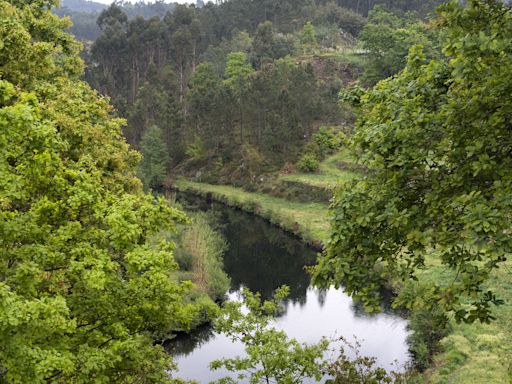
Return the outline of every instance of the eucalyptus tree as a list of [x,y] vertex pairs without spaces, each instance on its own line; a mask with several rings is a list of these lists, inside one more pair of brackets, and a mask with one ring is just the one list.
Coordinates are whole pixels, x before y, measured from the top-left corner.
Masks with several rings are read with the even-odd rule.
[[228,89],[232,92],[233,97],[238,106],[239,112],[240,140],[240,144],[243,144],[243,129],[244,131],[243,107],[244,99],[249,89],[250,83],[250,77],[254,72],[254,70],[248,61],[247,55],[243,52],[233,52],[228,55],[228,57],[224,75],[225,78],[224,83]]

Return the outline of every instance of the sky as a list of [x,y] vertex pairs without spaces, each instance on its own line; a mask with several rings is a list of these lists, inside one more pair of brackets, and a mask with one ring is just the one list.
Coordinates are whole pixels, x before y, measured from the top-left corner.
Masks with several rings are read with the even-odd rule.
[[[195,0],[167,0],[164,2],[170,2],[174,3],[187,4],[192,3],[190,4],[195,4]],[[105,4],[110,4],[115,0],[92,0],[92,1]],[[126,2],[130,2],[134,3],[138,1],[136,0],[126,0]],[[154,0],[143,0],[146,2],[154,2]]]

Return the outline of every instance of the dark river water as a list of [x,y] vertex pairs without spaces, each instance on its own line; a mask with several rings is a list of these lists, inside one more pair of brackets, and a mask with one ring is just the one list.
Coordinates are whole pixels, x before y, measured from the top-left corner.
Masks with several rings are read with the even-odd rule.
[[[275,327],[284,330],[288,335],[302,342],[315,343],[323,336],[330,338],[338,338],[342,336],[350,341],[354,341],[354,335],[361,343],[360,354],[376,357],[378,365],[385,368],[393,368],[392,363],[406,364],[410,358],[406,344],[407,330],[407,320],[389,310],[375,315],[368,315],[341,290],[332,289],[321,291],[311,286],[309,275],[304,271],[304,266],[313,264],[316,253],[298,240],[260,218],[214,203],[208,205],[203,201],[187,197],[188,205],[192,201],[196,208],[212,210],[218,216],[222,231],[229,244],[229,248],[224,257],[224,267],[231,279],[231,288],[228,294],[229,300],[239,300],[242,287],[259,292],[266,298],[270,297],[275,289],[283,285],[289,285],[291,293],[284,305],[285,311],[275,322]],[[206,383],[227,376],[227,372],[222,370],[210,371],[208,365],[212,360],[224,357],[232,357],[243,354],[243,345],[234,344],[224,336],[214,333],[211,328],[205,326],[195,331],[192,335],[180,336],[167,347],[178,366],[176,377],[195,380],[201,383]]]

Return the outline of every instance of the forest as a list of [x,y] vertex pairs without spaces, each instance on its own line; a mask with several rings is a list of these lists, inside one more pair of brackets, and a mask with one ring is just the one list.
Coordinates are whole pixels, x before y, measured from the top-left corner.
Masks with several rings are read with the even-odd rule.
[[[110,96],[113,106],[128,121],[125,136],[128,142],[140,150],[145,134],[160,135],[169,155],[168,164],[180,174],[192,175],[201,172],[203,181],[217,180],[238,185],[250,183],[260,174],[279,170],[285,163],[295,163],[310,150],[304,147],[322,125],[334,134],[343,133],[344,128],[330,129],[342,125],[349,129],[353,118],[351,110],[338,108],[338,94],[341,86],[353,81],[361,74],[365,84],[373,84],[378,80],[394,74],[404,66],[408,47],[414,44],[424,44],[429,55],[434,55],[435,38],[420,15],[426,12],[425,2],[418,2],[415,13],[408,11],[412,4],[389,9],[378,4],[365,19],[368,10],[351,3],[345,8],[335,3],[285,2],[274,3],[233,1],[217,6],[210,4],[200,8],[178,5],[174,11],[160,18],[130,18],[120,6],[113,5],[101,13],[97,23],[102,32],[86,53],[89,63],[84,79],[101,93]],[[361,52],[367,51],[379,56],[366,63]],[[148,183],[155,189],[164,181]],[[386,42],[379,38],[385,33],[389,36]],[[356,48],[357,37],[363,46]]]
[[[510,263],[512,202],[512,8],[507,0],[448,0],[231,0],[190,4],[115,2],[109,5],[79,0],[0,1],[0,383],[354,383],[512,383],[512,276]],[[359,334],[323,334],[319,325],[313,339],[292,333],[312,310],[317,322],[345,298],[352,304],[323,322],[345,324],[352,315]],[[241,352],[235,356],[225,348],[211,355],[198,376],[185,376],[187,359],[197,366],[197,350],[225,342]],[[370,330],[372,320],[395,341],[380,341]],[[311,294],[321,304],[313,310]],[[382,353],[382,343],[389,343],[389,353]],[[294,315],[298,304],[304,314]]]

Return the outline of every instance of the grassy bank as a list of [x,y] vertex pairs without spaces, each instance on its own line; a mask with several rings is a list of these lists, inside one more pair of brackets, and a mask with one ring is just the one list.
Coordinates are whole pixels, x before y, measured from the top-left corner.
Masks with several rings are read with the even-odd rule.
[[347,150],[344,150],[327,158],[319,164],[319,171],[315,173],[294,173],[282,175],[278,178],[284,181],[300,183],[313,186],[332,190],[338,183],[351,181],[358,175],[354,168],[354,159],[349,154]]
[[[499,384],[512,384],[512,262],[510,261],[494,275],[489,288],[493,289],[505,301],[505,305],[495,308],[496,320],[490,324],[452,324],[453,328],[451,333],[441,341],[442,353],[435,356],[433,366],[425,374],[419,382],[437,384],[478,384],[482,383]],[[259,215],[288,231],[317,246],[329,238],[328,204],[292,202],[282,198],[272,197],[262,193],[250,193],[234,187],[205,184],[183,180],[179,180],[175,185],[179,190],[192,192]],[[427,260],[428,267],[419,274],[422,281],[453,281],[453,275],[433,257]],[[306,180],[310,175],[292,174],[284,177],[291,177],[298,181],[304,176]],[[334,164],[334,159],[329,160]]]
[[[434,357],[434,362],[432,368],[426,372],[424,382],[435,384],[479,384],[483,383],[502,384],[512,384],[512,262],[508,261],[501,269],[493,274],[489,286],[499,297],[505,300],[505,304],[494,308],[495,321],[489,324],[476,323],[472,324],[457,324],[453,321],[453,331],[441,341],[443,352]],[[422,277],[427,279],[439,281],[447,277],[446,269],[439,266],[431,266],[424,273]]]
[[214,199],[232,207],[239,208],[245,211],[256,214],[279,226],[285,230],[301,238],[307,243],[316,247],[320,248],[323,241],[327,240],[329,233],[329,222],[327,216],[327,205],[319,203],[309,203],[291,202],[285,199],[271,196],[261,193],[247,192],[235,187],[220,185],[214,185],[194,182],[181,179],[175,183],[175,188],[180,191],[189,192]]

